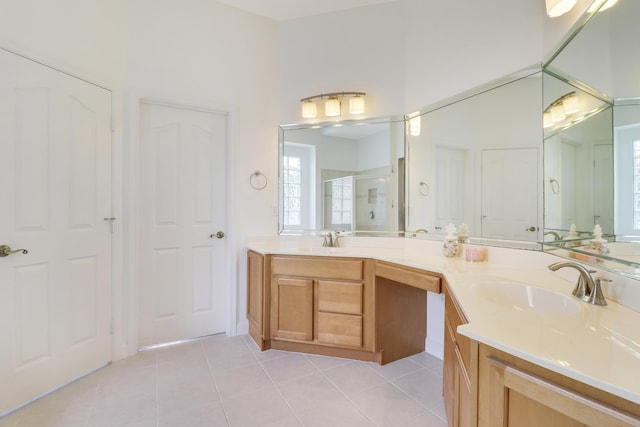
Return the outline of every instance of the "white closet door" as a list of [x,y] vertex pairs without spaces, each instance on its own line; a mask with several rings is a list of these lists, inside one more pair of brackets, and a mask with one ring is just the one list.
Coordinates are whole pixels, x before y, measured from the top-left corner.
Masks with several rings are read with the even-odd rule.
[[111,216],[111,92],[4,51],[0,50],[0,154],[0,245],[8,245],[14,250],[26,248],[28,254],[20,252],[0,258],[0,408],[0,414],[111,361],[111,296],[110,223],[102,219]]
[[227,114],[148,103],[142,103],[140,114],[140,232],[139,345],[144,346],[186,339],[225,331],[227,310],[225,296],[226,236],[215,237],[216,232],[225,232]]
[[481,176],[482,198],[482,237],[491,238],[505,238],[513,240],[534,241],[538,240],[538,194],[537,190],[538,182],[538,154],[536,148],[523,148],[521,149],[490,149],[482,151],[482,172]]

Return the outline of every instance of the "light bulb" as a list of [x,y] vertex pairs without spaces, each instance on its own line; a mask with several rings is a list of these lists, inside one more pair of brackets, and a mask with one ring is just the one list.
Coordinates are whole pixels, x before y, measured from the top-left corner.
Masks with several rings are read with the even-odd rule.
[[360,114],[364,113],[365,109],[365,104],[364,97],[360,96],[361,95],[357,95],[351,98],[350,99],[349,104],[349,108],[350,114]]
[[334,117],[339,116],[341,115],[341,111],[340,100],[336,97],[330,97],[325,103],[325,115],[329,117]]
[[313,118],[317,117],[317,108],[316,103],[310,100],[309,100],[302,102],[302,117],[305,118]]
[[570,11],[576,4],[577,0],[546,0],[546,5],[547,15],[550,17],[558,17]]

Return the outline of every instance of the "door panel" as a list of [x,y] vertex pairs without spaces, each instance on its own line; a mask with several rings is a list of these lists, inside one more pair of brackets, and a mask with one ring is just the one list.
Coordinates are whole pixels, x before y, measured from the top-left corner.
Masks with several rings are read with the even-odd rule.
[[538,178],[538,159],[537,148],[524,148],[522,149],[499,149],[482,151],[482,237],[493,238],[506,238],[527,241],[537,241],[538,235],[538,198],[537,194]]
[[101,218],[111,217],[111,92],[5,51],[0,50],[0,66],[3,76],[0,86],[0,168],[3,178],[0,196],[0,243],[15,249],[28,249],[28,254],[16,253],[0,259],[0,373],[0,414],[107,363],[111,357],[111,239],[109,223]]
[[226,308],[225,293],[226,239],[209,236],[225,229],[226,173],[225,169],[227,121],[226,114],[143,102],[140,111],[140,238],[140,318],[139,345],[146,346],[191,338],[225,331]]

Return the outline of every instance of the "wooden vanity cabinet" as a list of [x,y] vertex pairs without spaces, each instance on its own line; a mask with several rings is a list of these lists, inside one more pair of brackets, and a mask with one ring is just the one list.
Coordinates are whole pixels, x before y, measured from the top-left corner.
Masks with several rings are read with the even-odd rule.
[[443,378],[443,392],[448,423],[449,427],[464,427],[477,425],[477,399],[476,386],[477,352],[478,346],[476,342],[457,333],[457,327],[467,322],[458,304],[445,283],[445,316]]
[[258,345],[262,351],[270,348],[270,311],[271,303],[270,280],[270,255],[263,255],[253,251],[248,251],[247,258],[247,314],[249,334]]
[[535,426],[556,427],[567,427],[590,426],[594,427],[633,426],[640,427],[640,405],[626,400],[523,360],[488,346],[481,344],[479,348],[479,425],[484,427],[503,426],[531,427]]
[[[331,355],[341,355],[368,360],[373,359],[373,287],[371,261],[366,259],[350,258],[287,256],[273,255],[271,261],[271,336],[273,348],[277,348],[298,351],[310,351]],[[355,352],[346,354],[330,350],[328,348],[353,350]],[[313,346],[301,347],[296,344],[308,344]],[[368,356],[357,352],[371,352]]]

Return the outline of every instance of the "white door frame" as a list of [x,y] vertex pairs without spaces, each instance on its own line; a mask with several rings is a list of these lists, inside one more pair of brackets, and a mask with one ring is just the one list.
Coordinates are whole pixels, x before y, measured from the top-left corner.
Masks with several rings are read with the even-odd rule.
[[237,263],[238,259],[235,215],[237,199],[233,190],[236,186],[235,174],[237,151],[236,145],[237,107],[212,103],[207,101],[184,98],[166,97],[156,94],[129,92],[127,98],[124,115],[128,121],[125,125],[128,143],[123,150],[123,202],[126,221],[123,225],[125,236],[123,258],[126,265],[124,276],[125,284],[123,298],[121,341],[128,354],[122,354],[115,358],[120,358],[135,354],[138,349],[138,277],[139,270],[138,247],[138,216],[139,212],[138,199],[139,184],[138,180],[139,166],[140,106],[143,102],[227,115],[227,124],[226,159],[227,163],[226,178],[226,227],[228,260],[224,276],[226,281],[225,298],[227,305],[226,333],[231,336],[237,335]]

